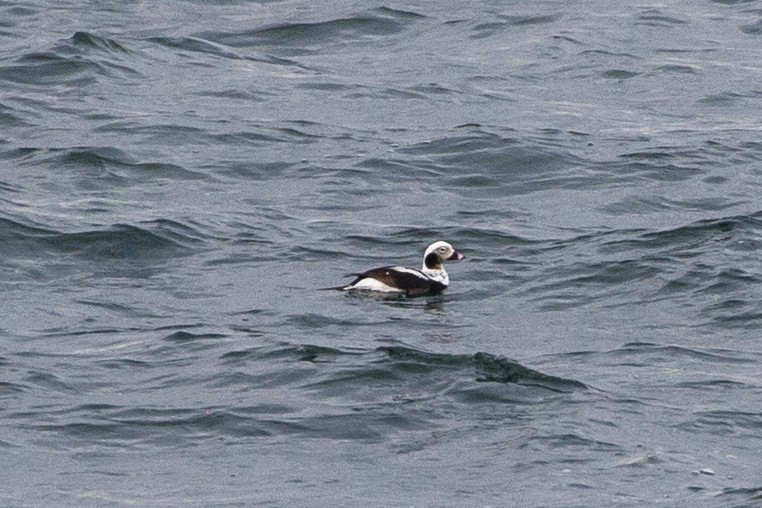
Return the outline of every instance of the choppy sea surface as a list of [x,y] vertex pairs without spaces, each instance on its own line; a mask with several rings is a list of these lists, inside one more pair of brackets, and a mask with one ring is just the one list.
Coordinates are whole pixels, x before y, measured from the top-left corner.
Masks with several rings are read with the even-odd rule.
[[[0,1],[0,455],[0,504],[7,506],[761,506],[762,491],[762,2],[738,0],[668,2],[342,1],[94,1]],[[348,281],[346,274],[390,263],[419,267],[424,247],[442,238],[468,257],[448,266],[451,289],[437,297],[382,299],[316,290]]]

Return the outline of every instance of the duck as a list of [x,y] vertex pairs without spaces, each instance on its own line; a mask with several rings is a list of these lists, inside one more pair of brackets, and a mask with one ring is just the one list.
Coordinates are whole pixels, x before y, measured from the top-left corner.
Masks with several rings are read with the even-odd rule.
[[444,261],[458,261],[466,258],[463,254],[455,250],[452,245],[444,241],[436,241],[428,246],[424,252],[421,270],[399,266],[387,266],[371,269],[361,273],[349,274],[356,278],[347,285],[327,289],[335,289],[343,291],[366,291],[385,294],[396,294],[408,296],[414,296],[435,295],[441,293],[449,287],[449,277],[444,267]]

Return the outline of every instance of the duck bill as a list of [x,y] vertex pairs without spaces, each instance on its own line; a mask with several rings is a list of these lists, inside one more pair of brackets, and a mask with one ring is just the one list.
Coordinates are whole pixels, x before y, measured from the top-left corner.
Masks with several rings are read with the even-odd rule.
[[457,261],[461,260],[465,258],[465,255],[457,251],[454,251],[452,255],[447,259]]

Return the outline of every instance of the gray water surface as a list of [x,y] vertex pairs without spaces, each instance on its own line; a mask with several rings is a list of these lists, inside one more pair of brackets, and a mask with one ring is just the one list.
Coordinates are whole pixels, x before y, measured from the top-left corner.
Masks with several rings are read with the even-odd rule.
[[[762,504],[762,261],[762,8],[757,1],[694,1],[621,5],[609,2],[332,2],[274,1],[56,2],[0,2],[0,457],[0,502],[5,506],[750,506]],[[426,245],[443,238],[468,257],[447,266],[452,287],[439,297],[382,299],[316,290],[347,282],[347,274],[390,263],[418,267]]]

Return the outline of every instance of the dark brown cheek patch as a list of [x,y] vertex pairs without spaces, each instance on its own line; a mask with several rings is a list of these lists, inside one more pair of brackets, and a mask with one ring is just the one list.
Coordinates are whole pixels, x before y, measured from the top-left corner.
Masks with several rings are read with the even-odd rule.
[[441,269],[441,259],[436,253],[432,252],[427,255],[424,260],[425,265],[429,269]]

